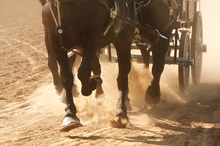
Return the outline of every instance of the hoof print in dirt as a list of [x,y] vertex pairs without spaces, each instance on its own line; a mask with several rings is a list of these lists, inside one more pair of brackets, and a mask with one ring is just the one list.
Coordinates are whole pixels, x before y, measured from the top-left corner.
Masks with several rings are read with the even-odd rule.
[[161,97],[160,92],[155,92],[157,93],[153,92],[153,91],[151,86],[149,86],[145,94],[145,99],[146,103],[151,104],[156,104],[160,102],[160,95]]
[[82,127],[83,126],[80,122],[80,120],[76,117],[65,117],[63,121],[63,123],[60,129],[60,132],[68,132],[73,129],[78,127]]

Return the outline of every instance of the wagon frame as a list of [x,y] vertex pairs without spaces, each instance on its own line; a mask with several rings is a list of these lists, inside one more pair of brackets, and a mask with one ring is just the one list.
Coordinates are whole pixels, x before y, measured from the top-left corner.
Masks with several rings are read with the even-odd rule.
[[[165,59],[165,64],[173,64],[178,65],[179,71],[178,70],[179,86],[181,92],[187,90],[189,84],[190,70],[191,65],[192,82],[196,85],[200,83],[201,74],[202,68],[202,60],[203,52],[207,52],[207,45],[203,43],[203,34],[202,15],[200,9],[200,0],[181,0],[179,15],[178,17],[170,39],[170,43]],[[100,57],[109,58],[109,61],[117,62],[117,58],[112,56],[111,49],[113,45],[109,44],[108,47],[104,48]],[[135,60],[139,62],[143,62],[142,55],[136,55],[132,54],[132,60]],[[131,49],[140,49],[136,45],[132,45]],[[149,63],[153,63],[152,56],[149,57]]]

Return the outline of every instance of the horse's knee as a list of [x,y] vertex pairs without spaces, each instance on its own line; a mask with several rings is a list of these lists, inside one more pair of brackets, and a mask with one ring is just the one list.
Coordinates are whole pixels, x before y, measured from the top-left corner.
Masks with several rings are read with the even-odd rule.
[[70,90],[71,91],[72,90],[73,82],[73,75],[70,71],[69,73],[65,73],[64,75],[61,75],[61,81],[64,89]]

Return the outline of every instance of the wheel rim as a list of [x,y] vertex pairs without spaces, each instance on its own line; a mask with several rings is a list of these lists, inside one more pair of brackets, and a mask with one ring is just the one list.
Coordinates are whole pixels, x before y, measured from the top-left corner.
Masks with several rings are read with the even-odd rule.
[[194,65],[192,67],[192,79],[194,84],[198,84],[200,82],[202,66],[202,52],[200,50],[201,44],[203,44],[203,32],[202,23],[201,14],[200,12],[196,12],[194,18],[193,25],[192,30],[193,28],[192,35],[192,59],[194,59]]
[[[188,58],[190,61],[191,53],[191,48],[190,37],[188,31],[186,31],[182,32],[182,33],[179,52],[179,57]],[[179,86],[181,91],[183,91],[187,90],[189,84],[190,68],[189,64],[187,65],[179,65]]]

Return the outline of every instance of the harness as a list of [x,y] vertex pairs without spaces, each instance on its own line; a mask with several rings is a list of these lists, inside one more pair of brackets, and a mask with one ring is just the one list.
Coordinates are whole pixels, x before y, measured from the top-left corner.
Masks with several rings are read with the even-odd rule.
[[178,5],[176,1],[177,0],[168,0],[170,1],[164,0],[165,4],[169,7],[169,19],[163,31],[166,31],[170,25],[170,24],[174,23],[172,22],[177,20],[177,16],[176,16],[173,14],[174,10],[174,9],[178,9]]
[[111,27],[112,25],[113,27],[114,23],[115,15],[117,15],[117,10],[118,10],[117,6],[115,2],[115,0],[113,0],[113,4],[112,4],[111,8],[110,8],[112,13],[110,13],[110,18],[112,19],[110,19],[108,24],[106,28],[105,26],[102,36],[103,38],[107,33]]
[[140,24],[133,21],[122,16],[120,16],[114,13],[109,7],[106,3],[105,0],[100,0],[101,2],[109,13],[111,13],[109,14],[115,17],[113,18],[117,18],[120,19],[124,22],[135,27],[142,29],[156,36],[156,37],[160,37],[166,39],[167,39],[166,37],[159,33],[160,32],[156,29],[154,29],[150,26],[146,26],[140,25]]
[[[122,16],[119,16],[116,11],[117,9],[113,7],[110,9],[108,5],[106,4],[105,0],[100,0],[100,1],[108,12],[109,12],[111,20],[109,24],[105,29],[103,33],[103,36],[105,36],[109,29],[113,24],[113,19],[117,18],[130,25],[137,28],[142,29],[147,32],[150,33],[156,37],[156,42],[158,42],[159,38],[167,39],[166,37],[161,34],[160,33],[157,29],[155,29],[148,25],[144,26],[129,19],[128,15],[130,14],[127,11],[127,18]],[[49,0],[46,0],[46,2],[49,8],[55,23],[56,27],[56,33],[57,35],[62,49],[66,51],[68,54],[72,54],[74,53],[79,55],[82,56],[82,54],[81,50],[78,50],[74,49],[71,51],[65,47],[63,43],[62,36],[64,33],[64,29],[62,28],[60,10],[61,3],[59,2],[70,2],[74,0],[54,0],[54,5],[57,9],[58,17],[58,21],[56,18],[53,11],[50,3]],[[126,6],[126,10],[129,11],[128,8],[128,4],[123,0],[124,1]],[[151,0],[149,0],[149,2],[142,6],[148,6],[146,5],[150,4]],[[115,6],[116,8],[116,5]]]
[[[144,22],[144,19],[142,13],[142,8],[152,7],[156,5],[157,5],[160,0],[136,0],[136,8],[137,12],[139,12],[141,19],[142,22],[144,26],[151,27],[150,25]],[[162,0],[169,9],[169,18],[163,30],[164,33],[172,23],[177,20],[177,16],[173,15],[174,9],[178,9],[178,6],[176,0]],[[151,51],[151,48],[159,41],[158,37],[151,45],[148,43],[144,43],[140,42],[141,37],[139,33],[139,28],[136,28],[135,33],[135,40],[134,40],[136,44],[143,46],[145,46],[147,51]],[[154,28],[153,28],[151,29],[156,29]]]
[[[49,8],[55,23],[56,27],[56,33],[57,35],[62,49],[68,52],[70,51],[65,47],[64,46],[62,38],[63,33],[64,35],[64,30],[63,30],[61,22],[60,7],[60,1],[58,0],[54,0],[54,6],[57,7],[58,19],[58,21],[56,18],[52,9],[51,5],[48,0],[46,0],[46,2]],[[69,0],[64,0],[67,1],[71,1]]]
[[[166,31],[172,22],[177,19],[177,18],[178,17],[173,14],[174,13],[174,9],[178,9],[178,5],[176,1],[177,0],[163,0],[166,5],[169,9],[169,19],[167,23],[164,28],[163,32]],[[145,26],[149,24],[144,23],[143,19],[144,21],[144,19],[142,15],[141,9],[144,8],[150,7],[157,4],[160,1],[158,0],[148,0],[147,4],[146,2],[145,4],[146,0],[144,0],[140,1],[136,0],[136,8],[137,12],[141,12],[140,13],[142,21]]]

